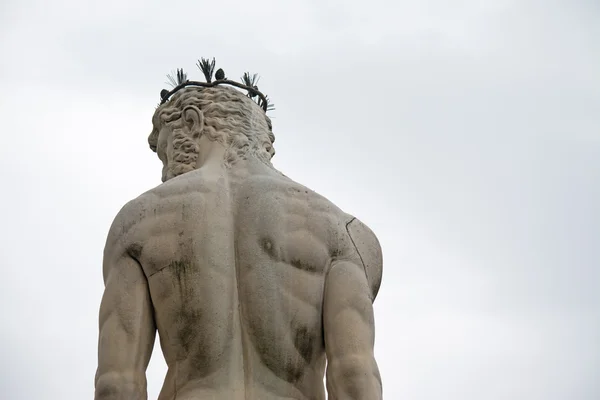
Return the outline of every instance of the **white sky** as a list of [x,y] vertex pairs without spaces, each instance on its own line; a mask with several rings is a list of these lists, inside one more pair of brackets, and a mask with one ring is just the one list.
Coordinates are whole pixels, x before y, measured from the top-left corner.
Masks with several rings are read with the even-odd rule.
[[[375,305],[377,330],[376,351],[387,399],[436,400],[598,400],[600,396],[600,4],[595,0],[533,1],[282,1],[76,1],[4,0],[0,5],[0,118],[4,123],[0,165],[5,174],[0,205],[3,210],[0,298],[0,392],[5,399],[92,399],[96,362],[97,312],[102,292],[101,257],[106,233],[114,215],[125,202],[159,183],[161,165],[146,143],[154,109],[169,71],[183,66],[193,79],[203,77],[193,66],[199,57],[215,57],[228,76],[236,79],[245,71],[261,73],[260,88],[274,100],[275,166],[367,223],[379,236],[384,252],[384,282]],[[166,367],[157,352],[148,372],[150,400],[157,397]]]

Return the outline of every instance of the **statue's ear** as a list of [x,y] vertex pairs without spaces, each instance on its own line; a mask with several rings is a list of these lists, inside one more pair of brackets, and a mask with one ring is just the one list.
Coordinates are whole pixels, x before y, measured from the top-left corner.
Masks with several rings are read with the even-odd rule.
[[199,137],[203,129],[204,122],[204,118],[203,114],[201,110],[195,106],[189,106],[185,107],[182,113],[182,117],[184,125],[189,131],[191,135],[195,138]]

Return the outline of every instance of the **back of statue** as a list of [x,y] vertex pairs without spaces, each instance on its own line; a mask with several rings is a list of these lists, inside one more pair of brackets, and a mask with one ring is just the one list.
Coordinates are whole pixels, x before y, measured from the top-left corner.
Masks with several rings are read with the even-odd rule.
[[163,164],[164,183],[128,203],[115,218],[106,243],[104,259],[105,290],[100,311],[99,363],[96,378],[96,399],[146,398],[146,370],[157,331],[168,370],[159,399],[325,399],[323,377],[326,372],[328,398],[381,399],[381,381],[373,353],[374,327],[372,303],[380,286],[382,265],[381,250],[374,234],[360,221],[337,208],[325,198],[280,174],[269,162],[274,152],[270,120],[265,115],[266,104],[225,85],[227,80],[205,83],[182,83],[155,111],[149,143]]

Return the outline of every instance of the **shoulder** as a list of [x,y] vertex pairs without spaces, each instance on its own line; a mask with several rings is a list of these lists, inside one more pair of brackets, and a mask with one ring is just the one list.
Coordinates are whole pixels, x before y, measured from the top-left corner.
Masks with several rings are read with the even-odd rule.
[[372,298],[376,298],[382,279],[382,250],[378,239],[374,233],[365,223],[343,211],[332,202],[322,195],[282,175],[256,177],[250,181],[252,186],[263,196],[272,191],[286,194],[286,196],[301,200],[304,207],[303,211],[311,216],[307,219],[314,230],[320,232],[319,236],[325,243],[330,250],[333,260],[351,260],[355,263],[361,264],[368,282]]
[[155,208],[156,196],[151,190],[126,203],[120,210],[115,217],[110,227],[107,237],[104,253],[105,257],[128,252],[132,244],[137,242],[140,231],[139,226],[148,211]]
[[187,173],[171,179],[143,193],[125,204],[116,215],[110,228],[107,240],[107,246],[116,243],[126,244],[144,239],[142,237],[157,220],[156,216],[169,212],[172,208],[182,204],[193,203],[197,206],[199,202],[194,202],[197,198],[196,194],[208,191],[200,173]]
[[142,235],[144,231],[142,223],[147,212],[153,209],[154,197],[149,191],[128,202],[122,207],[115,217],[111,225],[107,236],[103,254],[103,276],[106,281],[113,266],[118,265],[120,260],[127,258],[137,259],[137,253],[141,252]]
[[373,301],[379,290],[382,278],[383,260],[381,247],[378,239],[372,230],[364,223],[355,217],[351,217],[346,224],[346,230],[351,242],[363,265],[366,277],[371,290]]
[[334,215],[339,216],[344,214],[338,207],[325,197],[304,185],[286,176],[278,171],[269,175],[260,175],[254,176],[246,181],[254,188],[258,190],[263,194],[271,192],[282,193],[288,197],[307,202],[311,207],[311,211],[329,211]]
[[308,210],[321,224],[325,224],[327,229],[326,240],[332,253],[332,259],[351,260],[363,267],[373,301],[377,295],[381,284],[383,269],[383,261],[381,245],[375,233],[363,222],[357,218],[345,212],[325,197],[285,177],[290,189],[306,196],[309,206]]

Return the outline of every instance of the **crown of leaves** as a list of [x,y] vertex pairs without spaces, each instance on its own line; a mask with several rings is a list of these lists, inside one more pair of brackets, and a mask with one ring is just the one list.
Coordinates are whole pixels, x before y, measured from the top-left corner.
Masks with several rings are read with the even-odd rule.
[[204,75],[206,82],[187,80],[187,74],[183,69],[179,68],[174,72],[167,74],[168,82],[166,82],[174,88],[170,90],[165,89],[161,90],[160,95],[161,100],[159,104],[164,104],[171,96],[180,90],[188,86],[207,87],[213,87],[219,85],[230,85],[247,91],[247,96],[258,104],[266,112],[274,109],[274,104],[270,103],[268,96],[260,92],[257,85],[260,78],[257,74],[252,74],[245,72],[241,78],[241,83],[226,78],[224,71],[219,68],[215,73],[215,57],[211,60],[201,58],[196,65]]

